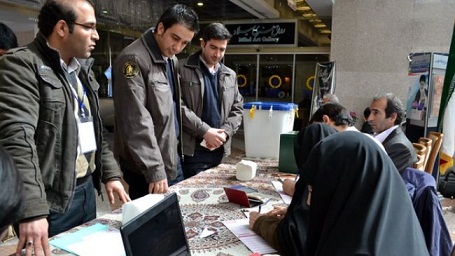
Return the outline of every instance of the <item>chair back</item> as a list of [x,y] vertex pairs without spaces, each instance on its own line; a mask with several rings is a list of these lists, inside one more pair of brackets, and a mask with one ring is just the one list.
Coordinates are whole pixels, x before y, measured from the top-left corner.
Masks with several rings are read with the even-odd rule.
[[423,171],[425,171],[425,167],[424,162],[425,157],[421,155],[417,154],[417,157],[418,161],[413,164],[413,168]]
[[420,170],[424,171],[425,169],[425,167],[424,162],[428,155],[428,151],[426,147],[422,144],[417,143],[413,143],[414,148],[415,148],[418,161],[413,164],[413,167]]
[[418,141],[419,144],[422,144],[426,146],[427,148],[427,153],[423,164],[425,169],[428,159],[432,149],[433,140],[429,138],[425,137],[420,137]]
[[428,137],[433,140],[432,147],[432,148],[425,167],[425,172],[431,174],[433,173],[433,169],[436,159],[437,156],[441,147],[442,143],[443,134],[438,132],[430,131]]

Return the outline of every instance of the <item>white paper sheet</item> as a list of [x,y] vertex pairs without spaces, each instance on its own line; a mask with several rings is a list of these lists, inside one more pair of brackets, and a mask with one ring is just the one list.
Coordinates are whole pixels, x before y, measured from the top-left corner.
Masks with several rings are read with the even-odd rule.
[[238,220],[234,220],[224,221],[223,224],[242,242],[253,252],[263,254],[274,253],[277,251],[269,245],[266,241],[249,228],[249,219],[240,219]]
[[61,237],[51,240],[50,244],[80,256],[97,256],[101,255],[120,256],[124,256],[125,252],[120,232],[119,230],[103,224],[98,223],[94,225],[79,230],[73,233],[68,233]]

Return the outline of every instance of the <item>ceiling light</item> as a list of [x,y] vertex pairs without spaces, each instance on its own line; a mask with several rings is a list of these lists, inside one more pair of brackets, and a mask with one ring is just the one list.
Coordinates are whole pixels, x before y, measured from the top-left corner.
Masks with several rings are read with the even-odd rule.
[[315,13],[305,13],[301,15],[305,18],[313,18],[317,16]]
[[294,11],[296,11],[296,6],[297,6],[295,2],[295,1],[292,0],[288,0],[287,3],[289,7],[290,8]]
[[296,8],[296,10],[301,11],[307,11],[312,9],[308,6],[300,6]]
[[331,34],[331,30],[327,29],[322,29],[318,31],[322,34]]
[[323,23],[318,23],[313,26],[316,28],[323,28],[328,27]]
[[204,5],[203,2],[198,2],[197,5],[201,7]]

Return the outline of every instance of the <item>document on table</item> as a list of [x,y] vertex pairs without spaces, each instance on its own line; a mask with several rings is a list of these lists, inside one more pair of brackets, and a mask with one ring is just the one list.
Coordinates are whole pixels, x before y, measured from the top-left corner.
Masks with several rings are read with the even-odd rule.
[[273,248],[262,238],[249,228],[249,219],[238,219],[240,220],[235,220],[223,221],[223,224],[242,242],[253,252],[263,254],[273,253],[278,252]]
[[101,255],[120,256],[126,255],[123,244],[122,238],[119,230],[99,223],[79,230],[73,233],[69,233],[50,241],[50,244],[69,252],[82,256],[97,256]]
[[292,196],[290,196],[284,193],[283,188],[283,184],[281,182],[277,181],[272,181],[272,183],[275,188],[275,189],[280,195],[284,203],[289,204],[290,204],[292,200]]

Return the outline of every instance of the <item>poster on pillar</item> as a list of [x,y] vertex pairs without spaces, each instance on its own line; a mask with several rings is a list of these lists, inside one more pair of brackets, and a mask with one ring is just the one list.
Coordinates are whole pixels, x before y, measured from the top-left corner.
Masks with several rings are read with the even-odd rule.
[[448,54],[443,53],[424,52],[420,53],[411,53],[408,57],[409,61],[408,76],[408,91],[406,101],[406,135],[411,142],[417,142],[420,137],[426,137],[429,131],[436,131],[440,105],[441,101],[443,83],[448,59]]
[[447,54],[429,53],[416,53],[411,55],[408,74],[409,80],[408,94],[407,96],[406,107],[408,119],[411,119],[412,123],[421,126],[435,127],[438,116],[441,97],[442,87],[447,61]]
[[335,62],[325,62],[323,63],[316,63],[315,78],[314,82],[312,98],[311,111],[310,119],[312,118],[312,114],[322,105],[322,101],[325,94],[335,94],[335,87],[334,83],[335,79]]
[[[409,77],[408,92],[406,104],[407,115],[409,119],[416,120],[424,120],[426,111],[428,107],[429,100],[428,95],[428,82],[431,59],[431,54],[420,53],[413,55],[409,64],[408,79]],[[423,126],[423,122],[422,124],[419,126]]]

